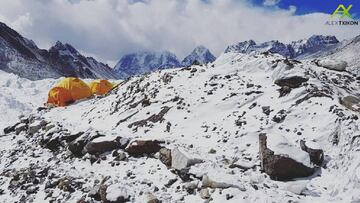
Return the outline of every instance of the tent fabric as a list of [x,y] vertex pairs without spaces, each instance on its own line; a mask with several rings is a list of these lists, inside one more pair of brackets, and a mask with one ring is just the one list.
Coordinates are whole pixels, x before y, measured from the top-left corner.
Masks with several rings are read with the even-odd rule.
[[66,106],[73,102],[75,102],[74,101],[69,90],[66,89],[61,87],[54,87],[49,91],[48,95],[48,99],[47,103],[50,104],[57,106]]
[[107,80],[96,80],[92,82],[91,81],[90,86],[89,84],[92,94],[97,95],[103,95],[107,93],[113,88],[113,84],[111,83]]
[[89,86],[79,78],[70,77],[64,79],[57,84],[56,87],[61,87],[66,89],[70,91],[72,99],[75,100],[77,100],[85,98],[92,96],[92,93]]

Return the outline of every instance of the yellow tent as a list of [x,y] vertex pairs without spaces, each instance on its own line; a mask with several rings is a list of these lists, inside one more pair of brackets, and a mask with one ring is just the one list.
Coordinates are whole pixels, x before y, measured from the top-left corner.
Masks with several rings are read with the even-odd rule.
[[88,85],[80,79],[78,78],[70,77],[64,79],[57,84],[56,87],[61,87],[66,89],[69,90],[73,99],[73,100],[77,100],[89,97],[92,95],[91,91]]
[[48,95],[48,99],[47,103],[50,104],[52,104],[56,106],[66,106],[75,101],[72,98],[70,91],[64,88],[60,87],[54,87],[49,91]]
[[96,80],[92,82],[91,81],[90,86],[89,84],[92,94],[99,95],[103,95],[107,93],[113,88],[113,84],[111,83],[107,80]]
[[78,78],[70,77],[62,80],[49,91],[48,95],[48,99],[47,103],[52,104],[58,106],[65,106],[77,100],[85,98],[92,96],[91,90],[87,84]]

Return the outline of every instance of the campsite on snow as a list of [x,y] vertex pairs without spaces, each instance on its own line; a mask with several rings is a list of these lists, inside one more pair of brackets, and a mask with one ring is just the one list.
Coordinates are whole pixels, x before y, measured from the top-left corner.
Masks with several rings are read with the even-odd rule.
[[0,202],[59,202],[95,203],[145,202],[149,203],[168,202],[360,202],[360,70],[360,36],[341,41],[334,36],[317,35],[287,44],[277,41],[271,41],[258,44],[251,40],[228,46],[217,58],[204,46],[199,46],[181,62],[170,52],[157,53],[147,52],[125,55],[113,69],[91,57],[84,56],[71,45],[58,42],[48,50],[39,49],[33,41],[25,38],[5,24],[0,23]]

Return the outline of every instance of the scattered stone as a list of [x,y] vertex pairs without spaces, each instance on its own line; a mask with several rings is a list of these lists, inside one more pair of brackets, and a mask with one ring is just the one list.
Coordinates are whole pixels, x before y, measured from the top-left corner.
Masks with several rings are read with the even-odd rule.
[[22,132],[27,130],[28,129],[28,125],[23,123],[20,124],[15,127],[15,133],[18,135]]
[[311,162],[312,162],[320,167],[324,159],[324,153],[322,149],[314,149],[310,148],[306,145],[304,140],[300,140],[300,146],[302,150],[307,152],[309,154]]
[[207,175],[203,175],[202,180],[202,187],[204,188],[208,187],[211,188],[221,188],[223,189],[232,187],[237,188],[239,188],[241,190],[245,189],[241,187],[233,184],[231,184],[220,182],[216,182],[210,179]]
[[306,82],[310,79],[298,76],[290,76],[292,77],[287,77],[275,80],[275,82],[274,83],[279,86],[282,87],[286,86],[292,88],[296,88],[300,87],[302,83]]
[[3,134],[8,134],[15,131],[16,127],[21,123],[16,123],[15,125],[6,127],[7,128],[4,128],[3,132],[5,133]]
[[28,128],[28,132],[31,136],[32,135],[38,132],[41,128],[46,126],[47,124],[48,123],[44,120],[36,120],[36,121],[29,125]]
[[211,196],[209,192],[208,188],[202,188],[200,191],[200,197],[203,199],[209,199]]
[[146,202],[149,203],[161,203],[161,201],[157,199],[157,197],[152,194],[148,194],[146,198],[147,199]]
[[264,106],[262,107],[262,111],[265,115],[269,115],[271,112],[270,106]]
[[175,179],[170,179],[166,185],[165,183],[165,187],[169,188],[170,186],[174,184],[177,180],[177,178],[173,178]]
[[267,148],[267,135],[263,133],[259,135],[259,150],[261,165],[261,169],[270,176],[271,179],[278,180],[289,180],[295,178],[302,177],[306,177],[311,175],[314,173],[314,169],[304,165],[304,164],[300,163],[289,157],[284,155],[275,155],[273,151]]
[[211,148],[208,153],[211,154],[215,154],[216,152],[216,150],[212,148]]
[[286,117],[286,111],[283,109],[279,111],[272,119],[272,121],[277,122],[275,123],[280,123],[284,121]]
[[160,144],[162,142],[155,140],[135,140],[130,143],[125,150],[131,156],[138,157],[144,155],[148,155],[153,154],[160,151],[161,147],[162,148]]
[[198,163],[202,163],[203,161],[199,159],[193,159],[189,158],[181,152],[178,148],[174,148],[171,153],[172,157],[172,162],[171,166],[176,169],[179,170],[185,169],[186,168],[190,166]]

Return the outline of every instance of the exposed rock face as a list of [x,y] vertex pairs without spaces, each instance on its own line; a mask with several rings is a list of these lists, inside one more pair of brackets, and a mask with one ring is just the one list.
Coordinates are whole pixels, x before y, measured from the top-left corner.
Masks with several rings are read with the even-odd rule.
[[153,154],[157,152],[162,148],[159,141],[155,140],[136,140],[134,141],[133,141],[127,146],[126,151],[130,156],[139,157],[137,156],[148,155]]
[[269,175],[271,179],[278,180],[290,180],[294,178],[310,176],[314,173],[314,169],[306,166],[285,155],[275,155],[273,151],[267,148],[267,138],[266,134],[259,134],[259,146],[261,166],[262,170]]
[[88,142],[90,143],[86,144],[83,150],[83,154],[88,153],[93,155],[97,154],[101,154],[107,152],[117,149],[124,149],[128,143],[130,141],[125,141],[122,143],[121,144],[120,140],[124,140],[124,138],[120,138],[120,137],[112,141],[93,142]]
[[302,150],[307,152],[308,154],[309,152],[310,159],[313,163],[319,166],[321,165],[324,159],[324,153],[322,149],[314,149],[307,147],[304,140],[301,140],[300,142],[300,146]]
[[282,87],[285,86],[292,88],[296,88],[300,87],[301,84],[308,81],[308,78],[306,78],[298,76],[293,76],[291,77],[283,78],[275,80],[275,84]]
[[347,96],[341,99],[340,102],[342,105],[351,110],[358,112],[360,112],[360,98],[350,95],[348,96]]

